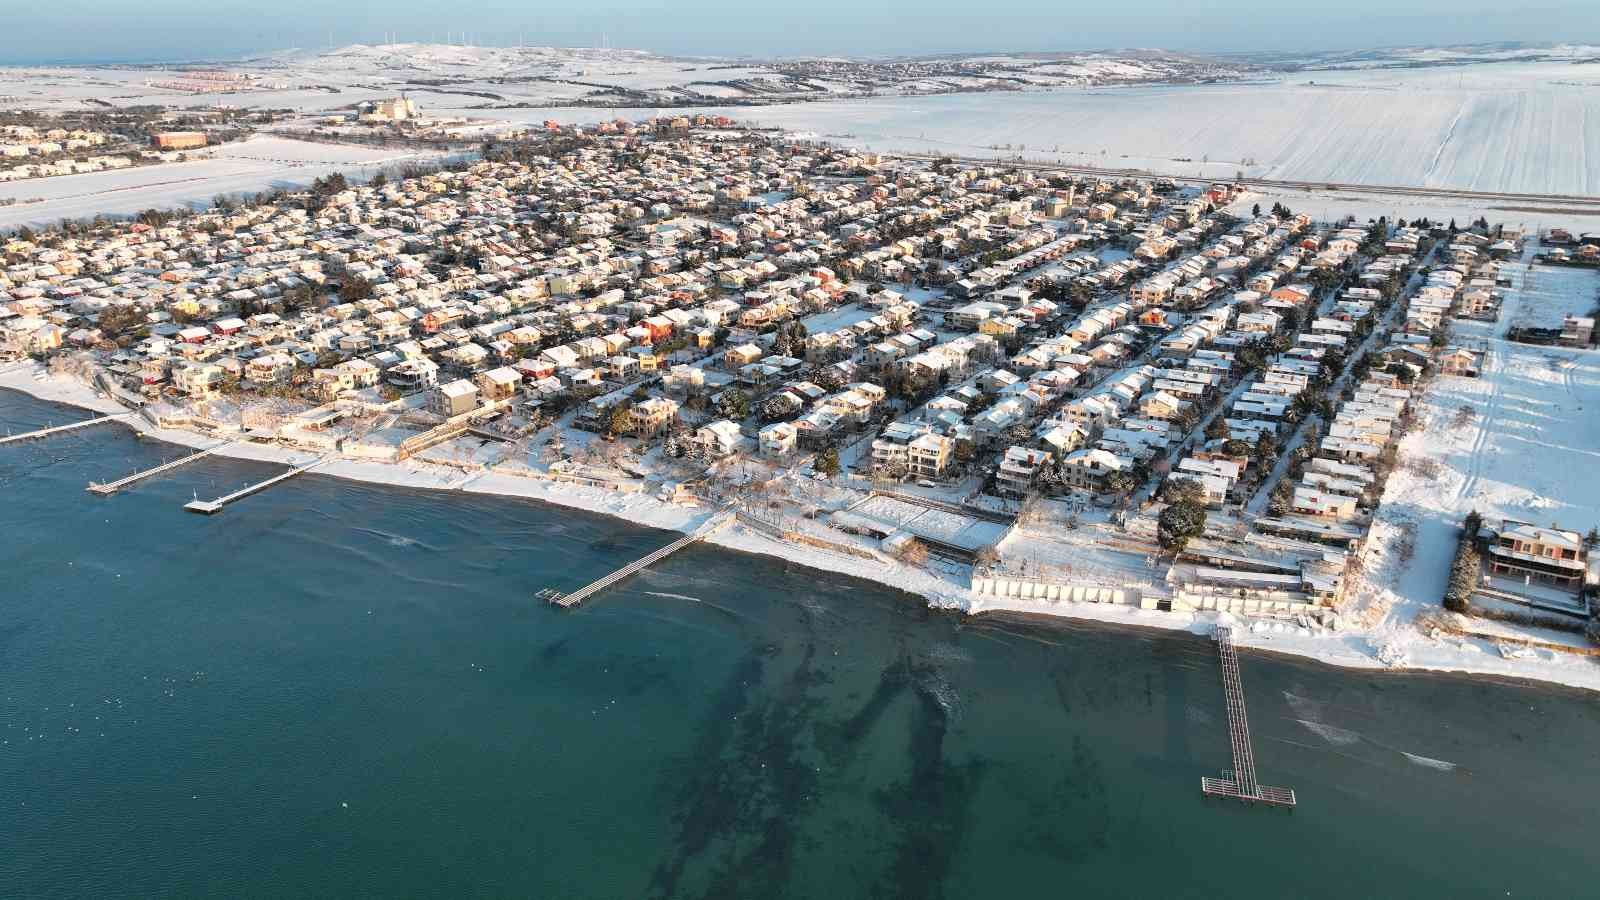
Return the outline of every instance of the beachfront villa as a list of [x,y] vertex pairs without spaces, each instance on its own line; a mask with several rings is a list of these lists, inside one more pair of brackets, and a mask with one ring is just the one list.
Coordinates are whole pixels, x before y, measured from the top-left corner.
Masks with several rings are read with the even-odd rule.
[[1588,551],[1579,533],[1551,527],[1547,528],[1508,519],[1494,535],[1488,549],[1488,561],[1492,574],[1522,579],[1526,582],[1539,582],[1575,591],[1583,587],[1588,571]]

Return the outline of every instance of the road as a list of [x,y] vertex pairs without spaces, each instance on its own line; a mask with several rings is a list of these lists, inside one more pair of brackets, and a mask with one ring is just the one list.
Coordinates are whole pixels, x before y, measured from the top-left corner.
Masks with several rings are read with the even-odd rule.
[[[1318,181],[1296,181],[1245,177],[1228,181],[1249,188],[1306,191],[1334,191],[1444,199],[1562,205],[1559,211],[1577,215],[1600,215],[1600,196],[1498,192],[1396,185],[1383,185]],[[911,160],[951,159],[959,163],[977,166],[1005,165],[1024,169],[1114,178],[1131,177],[1146,179],[1166,178],[1178,183],[1208,185],[1224,179],[1195,177],[1142,169],[1110,168],[988,157],[972,157],[929,154],[881,154],[886,157]]]
[[[1406,283],[1379,321],[1363,341],[1347,353],[1344,365],[1338,377],[1333,380],[1324,396],[1337,407],[1358,361],[1382,341],[1388,339],[1397,321],[1403,314],[1411,297],[1425,282],[1425,272],[1445,242],[1439,241],[1417,262]],[[1314,422],[1320,423],[1320,416],[1308,415],[1298,426],[1284,446],[1274,467],[1247,504],[1246,512],[1251,520],[1262,515],[1275,487],[1285,476],[1292,461],[1293,451],[1303,443],[1308,429]],[[1318,314],[1325,314],[1331,310],[1331,303],[1342,290],[1347,281],[1331,290],[1318,309]],[[1368,260],[1364,257],[1357,267],[1358,271]]]

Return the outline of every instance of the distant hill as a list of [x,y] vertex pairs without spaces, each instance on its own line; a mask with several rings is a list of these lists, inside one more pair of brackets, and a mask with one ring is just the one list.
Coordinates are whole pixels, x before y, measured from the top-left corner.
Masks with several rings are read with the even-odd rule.
[[1509,42],[1495,42],[1478,44],[1382,48],[1349,51],[1313,52],[1256,52],[1221,55],[1225,58],[1280,70],[1318,70],[1400,68],[1514,62],[1592,62],[1600,59],[1600,46],[1585,44]]

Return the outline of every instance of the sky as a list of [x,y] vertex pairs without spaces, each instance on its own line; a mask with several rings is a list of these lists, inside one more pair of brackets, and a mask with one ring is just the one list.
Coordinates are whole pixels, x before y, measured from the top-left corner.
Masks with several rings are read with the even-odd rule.
[[581,3],[528,0],[52,0],[0,0],[0,20],[6,23],[0,63],[219,60],[279,50],[367,43],[463,40],[485,45],[604,46],[644,49],[668,54],[766,57],[815,55],[872,56],[998,51],[1045,51],[1143,47],[1193,52],[1329,50],[1502,41],[1600,42],[1600,16],[1594,16],[1595,0],[1533,0],[1528,5],[1502,0],[1341,0],[1332,4],[1255,0],[1002,0],[980,3],[969,0],[807,0],[801,4],[752,0],[587,0]]

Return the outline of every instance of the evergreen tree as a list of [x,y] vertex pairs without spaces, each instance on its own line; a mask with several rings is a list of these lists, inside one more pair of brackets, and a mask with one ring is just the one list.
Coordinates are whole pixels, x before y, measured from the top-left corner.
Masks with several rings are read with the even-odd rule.
[[1194,499],[1184,499],[1166,506],[1158,517],[1158,541],[1163,548],[1174,552],[1182,550],[1191,539],[1203,533],[1207,515],[1206,507]]
[[827,476],[836,475],[840,469],[840,462],[837,448],[832,445],[828,445],[818,452],[813,463],[814,471]]

